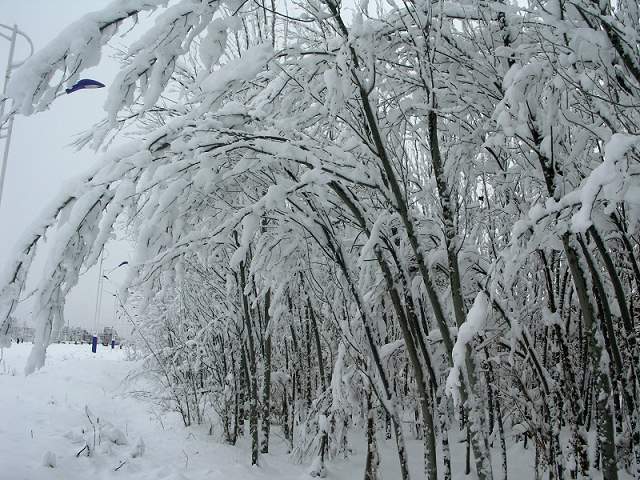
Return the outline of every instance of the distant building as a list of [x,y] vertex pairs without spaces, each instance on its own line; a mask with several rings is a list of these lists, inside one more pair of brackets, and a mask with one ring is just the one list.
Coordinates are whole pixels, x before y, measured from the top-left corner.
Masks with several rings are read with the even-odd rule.
[[29,327],[24,323],[20,324],[17,322],[12,322],[8,332],[9,337],[15,340],[19,339],[22,341],[31,342],[34,340],[35,332],[35,328]]
[[118,341],[118,335],[116,329],[113,327],[104,327],[103,332],[101,336],[101,343],[105,346],[110,345],[111,341],[114,340]]
[[80,327],[74,327],[64,326],[61,330],[57,340],[58,342],[73,343],[90,343],[92,336],[87,330]]
[[[72,327],[66,326],[61,329],[57,339],[58,342],[67,343],[91,343],[93,334],[81,327]],[[98,335],[100,343],[106,346],[110,344],[112,339],[119,341],[118,335],[116,329],[112,327],[104,327],[103,332]]]

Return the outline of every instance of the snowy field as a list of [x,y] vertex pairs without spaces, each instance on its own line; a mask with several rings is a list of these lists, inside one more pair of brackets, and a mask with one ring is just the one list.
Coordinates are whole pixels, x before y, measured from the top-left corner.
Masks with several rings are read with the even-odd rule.
[[[248,455],[244,449],[230,447],[219,443],[203,428],[185,429],[177,415],[159,412],[157,406],[130,393],[136,386],[124,380],[138,363],[126,361],[124,350],[99,349],[93,356],[88,345],[51,345],[44,368],[26,378],[21,372],[31,345],[24,344],[5,349],[0,373],[0,480],[78,479],[161,479],[174,480],[259,479],[274,478],[293,479],[306,477],[306,470],[301,466],[291,465],[285,456],[264,457],[260,469],[250,468]],[[102,438],[96,441],[96,453],[89,458],[83,454],[76,456],[83,446],[82,429],[88,432],[92,443],[92,428],[84,408],[89,410],[95,423],[98,418],[103,430]],[[140,438],[144,444],[144,452],[140,452]],[[125,438],[117,438],[120,431]],[[47,463],[56,464],[53,469]]]
[[[91,354],[89,346],[55,344],[50,347],[45,367],[30,376],[23,376],[22,369],[31,345],[23,343],[4,350],[0,370],[0,410],[3,420],[0,424],[0,480],[81,479],[161,479],[174,480],[290,479],[309,478],[309,466],[292,464],[285,452],[281,436],[277,430],[272,439],[274,453],[261,456],[259,468],[251,468],[248,446],[230,447],[220,442],[216,430],[212,437],[205,426],[185,428],[177,414],[160,411],[159,407],[135,392],[144,387],[138,383],[126,379],[140,364],[125,359],[125,350],[100,348],[96,355]],[[343,480],[364,477],[364,442],[352,441],[353,454],[349,460],[332,461],[328,467],[328,477]],[[380,439],[382,479],[397,478],[398,468],[394,444]],[[423,478],[421,462],[421,442],[413,440],[409,442],[414,478]],[[461,444],[452,439],[455,478],[465,478],[461,471],[464,460]],[[77,457],[87,438],[93,444],[93,430],[86,410],[102,433],[97,435],[94,454],[89,457],[82,453]],[[516,479],[531,471],[527,457],[521,455],[509,471]]]

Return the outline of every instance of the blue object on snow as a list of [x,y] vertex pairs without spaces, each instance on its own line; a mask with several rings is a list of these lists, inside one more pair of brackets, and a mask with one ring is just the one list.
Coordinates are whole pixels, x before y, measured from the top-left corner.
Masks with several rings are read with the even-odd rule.
[[92,345],[91,349],[93,353],[96,353],[97,349],[97,343],[98,339],[97,335],[94,335],[92,338]]
[[111,348],[114,349],[115,347],[115,339],[112,339],[111,342]]
[[64,90],[68,95],[76,91],[84,89],[89,89],[102,88],[106,86],[102,83],[92,79],[81,79],[71,87]]

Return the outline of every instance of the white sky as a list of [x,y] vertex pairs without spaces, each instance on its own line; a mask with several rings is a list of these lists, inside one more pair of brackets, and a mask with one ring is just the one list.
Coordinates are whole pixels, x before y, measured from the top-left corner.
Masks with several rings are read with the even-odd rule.
[[[89,127],[104,116],[102,106],[106,98],[107,89],[82,90],[57,99],[48,111],[29,117],[16,117],[2,201],[0,208],[0,269],[5,269],[18,240],[68,180],[81,174],[97,161],[100,155],[88,150],[76,152],[69,145],[74,135]],[[30,36],[37,50],[52,40],[62,29],[85,13],[99,9],[108,4],[108,0],[59,1],[45,0],[0,0],[0,24],[16,25]],[[97,266],[83,275],[68,299],[65,314],[67,322],[72,326],[79,325],[93,331],[98,271]],[[82,78],[94,78],[108,85],[117,71],[117,64],[110,59],[106,50],[101,65],[83,74]],[[106,282],[99,330],[114,323],[114,300],[110,293],[116,288]],[[120,243],[107,247],[104,263],[106,271],[128,258],[128,248]],[[9,42],[0,37],[0,87],[3,81],[9,46]],[[35,262],[30,287],[34,287],[42,269],[46,248]],[[18,319],[29,322],[30,308],[27,301],[18,311]],[[109,277],[116,282],[124,276],[123,268],[112,273]],[[16,59],[22,59],[27,50],[22,42],[17,49]],[[114,325],[121,331],[128,331],[123,320]],[[0,156],[5,143],[0,139]]]

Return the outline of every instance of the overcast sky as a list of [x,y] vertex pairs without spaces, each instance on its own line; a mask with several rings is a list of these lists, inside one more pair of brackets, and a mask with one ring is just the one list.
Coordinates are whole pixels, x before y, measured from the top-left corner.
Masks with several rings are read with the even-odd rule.
[[[57,99],[48,111],[27,118],[16,117],[0,213],[0,268],[5,269],[18,239],[30,226],[55,195],[62,189],[67,181],[81,174],[99,159],[100,155],[88,150],[76,152],[68,145],[75,135],[102,118],[107,89],[81,91]],[[108,4],[107,0],[60,1],[44,0],[0,0],[0,24],[16,25],[30,36],[37,50],[53,40],[62,29],[85,13],[99,9]],[[69,325],[79,325],[93,331],[98,271],[94,268],[82,275],[80,282],[68,299],[65,314]],[[117,71],[117,64],[105,55],[100,65],[81,76],[98,79],[108,85]],[[106,283],[99,329],[114,322],[114,300],[110,293],[116,288]],[[127,259],[128,249],[121,244],[109,246],[104,262],[106,271]],[[0,73],[4,76],[10,42],[0,38]],[[36,263],[30,284],[33,289],[43,264],[42,257],[46,254],[46,247]],[[31,308],[26,302],[19,310],[19,319],[28,321]],[[19,43],[16,55],[18,59],[23,58],[27,50],[24,43]],[[115,271],[109,277],[116,282],[122,279],[124,272]],[[121,323],[116,325],[121,330],[127,328]],[[0,140],[0,155],[5,144]]]

